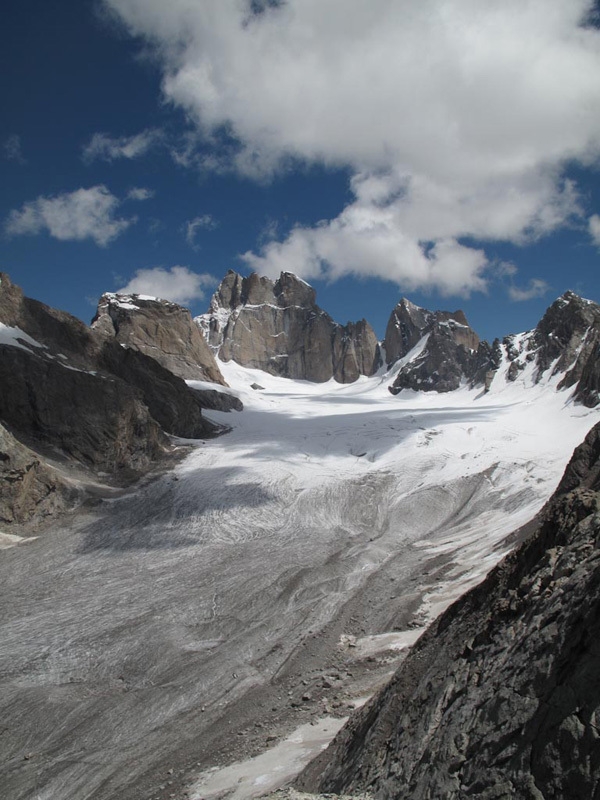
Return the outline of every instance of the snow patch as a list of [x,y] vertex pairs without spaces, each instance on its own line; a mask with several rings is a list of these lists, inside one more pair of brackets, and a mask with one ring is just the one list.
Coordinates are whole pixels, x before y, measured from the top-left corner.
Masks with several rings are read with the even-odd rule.
[[30,352],[31,347],[42,349],[48,349],[45,345],[41,344],[17,327],[8,326],[0,322],[0,345],[5,345],[12,346]]

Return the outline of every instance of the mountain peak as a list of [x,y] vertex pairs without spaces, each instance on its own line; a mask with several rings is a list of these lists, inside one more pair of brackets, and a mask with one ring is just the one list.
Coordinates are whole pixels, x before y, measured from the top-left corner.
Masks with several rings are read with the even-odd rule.
[[164,367],[182,379],[201,380],[225,384],[211,351],[191,317],[189,310],[173,302],[145,295],[133,294],[104,293],[101,297],[91,326],[93,330],[107,337],[114,338],[122,345],[138,350],[155,359]]
[[276,280],[253,273],[245,278],[230,270],[213,296],[208,312],[195,319],[210,346],[225,361],[233,360],[243,366],[261,369],[268,373],[285,377],[323,382],[333,378],[342,383],[355,381],[360,375],[372,375],[380,364],[379,346],[374,331],[366,321],[340,326],[316,304],[316,290],[293,273],[283,271]]

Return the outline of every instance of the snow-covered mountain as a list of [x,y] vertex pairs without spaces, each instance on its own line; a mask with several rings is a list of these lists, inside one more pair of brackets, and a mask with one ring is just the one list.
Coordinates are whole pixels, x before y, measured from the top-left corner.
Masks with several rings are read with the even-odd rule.
[[[36,528],[34,540],[11,539],[12,524],[5,515],[0,527],[9,548],[0,557],[0,714],[9,736],[0,737],[3,761],[0,783],[10,798],[59,797],[63,800],[130,800],[187,791],[191,797],[217,797],[224,790],[243,798],[292,774],[349,713],[387,679],[425,627],[458,596],[477,583],[526,533],[526,527],[554,491],[572,452],[599,418],[594,353],[597,305],[566,296],[534,332],[498,342],[496,365],[487,384],[461,379],[455,391],[389,391],[399,373],[425,355],[432,331],[422,329],[398,361],[348,383],[292,379],[217,359],[227,386],[179,379],[136,348],[137,334],[123,347],[112,330],[98,331],[24,298],[3,275],[0,294],[0,360],[6,378],[0,385],[0,416],[11,437],[0,438],[2,487],[19,484],[17,507],[33,486],[38,497],[63,491],[47,487],[46,459],[67,486],[93,487],[94,506]],[[126,459],[128,442],[145,442],[143,423],[160,436],[160,448],[187,448],[177,466],[124,490],[107,470],[77,460],[71,441],[107,442],[108,451]],[[186,419],[185,409],[200,409],[198,390],[235,394],[241,414],[211,410]],[[163,431],[188,419],[230,432],[211,439],[168,439]],[[460,316],[434,320],[464,339],[457,346],[474,351]],[[274,746],[272,737],[288,739],[266,761],[230,765]],[[63,395],[43,393],[45,375]],[[64,398],[50,415],[47,398]],[[320,733],[309,746],[307,730]],[[17,410],[29,424],[25,436]]]
[[574,398],[590,406],[598,404],[600,385],[600,306],[569,291],[554,302],[534,330],[525,333],[509,335],[492,343],[481,341],[462,311],[428,311],[403,298],[392,311],[380,350],[371,327],[365,321],[341,327],[316,305],[314,288],[289,273],[282,273],[277,282],[254,274],[244,278],[230,270],[213,296],[208,312],[195,319],[211,348],[223,361],[261,370],[273,375],[322,382],[332,377],[340,383],[351,383],[361,375],[373,375],[380,366],[382,355],[387,365],[390,392],[397,394],[403,390],[449,392],[466,385],[488,391],[494,382],[513,382],[524,372],[523,386],[552,381],[557,388],[577,387]]

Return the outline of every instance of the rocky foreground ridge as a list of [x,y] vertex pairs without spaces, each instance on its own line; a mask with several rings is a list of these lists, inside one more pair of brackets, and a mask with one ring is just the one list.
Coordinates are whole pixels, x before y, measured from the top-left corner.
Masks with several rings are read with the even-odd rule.
[[537,531],[488,575],[484,582],[457,601],[435,621],[415,645],[390,683],[351,719],[326,752],[305,770],[296,786],[311,792],[357,793],[365,790],[378,798],[496,798],[538,800],[545,798],[594,798],[600,793],[600,427],[598,423],[576,451],[555,494],[542,511]]
[[211,300],[209,311],[196,319],[209,344],[223,361],[233,360],[242,366],[260,369],[270,374],[295,379],[324,382],[332,378],[341,383],[351,383],[361,375],[373,375],[381,365],[380,348],[374,331],[365,320],[341,326],[316,304],[316,290],[293,274],[283,272],[275,282],[254,273],[246,278],[230,270]]
[[[103,327],[90,328],[76,318],[24,296],[5,273],[0,273],[0,501],[0,522],[22,524],[39,521],[79,501],[85,493],[79,472],[77,481],[70,481],[63,468],[81,468],[90,480],[94,476],[122,483],[140,476],[174,451],[167,434],[191,439],[215,435],[220,429],[203,416],[202,409],[208,404],[180,378],[129,342],[127,347]],[[190,330],[198,332],[189,319]]]

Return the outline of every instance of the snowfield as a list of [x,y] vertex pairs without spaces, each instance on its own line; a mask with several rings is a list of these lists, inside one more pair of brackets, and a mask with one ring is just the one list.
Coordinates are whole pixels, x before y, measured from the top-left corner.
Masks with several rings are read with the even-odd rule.
[[[231,787],[223,786],[223,773],[202,771],[258,754],[273,746],[268,736],[283,737],[291,762],[302,767],[288,740],[309,752],[303,736],[288,735],[310,722],[327,718],[337,696],[339,718],[388,676],[424,625],[483,575],[511,548],[506,536],[532,518],[556,487],[573,449],[597,420],[599,411],[572,404],[569,391],[555,391],[561,375],[534,386],[531,364],[509,385],[500,369],[488,394],[465,388],[450,394],[387,392],[393,377],[383,374],[348,385],[292,382],[230,364],[219,364],[227,381],[246,406],[242,413],[207,412],[207,416],[232,428],[226,436],[195,444],[187,457],[172,471],[120,497],[104,500],[94,512],[0,553],[0,591],[3,613],[0,623],[0,737],[6,797],[42,800],[167,797],[192,780],[191,797],[210,797],[209,776],[214,775],[214,797],[230,791],[244,798],[278,785],[259,759],[255,768],[230,768]],[[272,767],[286,778],[291,772],[279,762]]]

